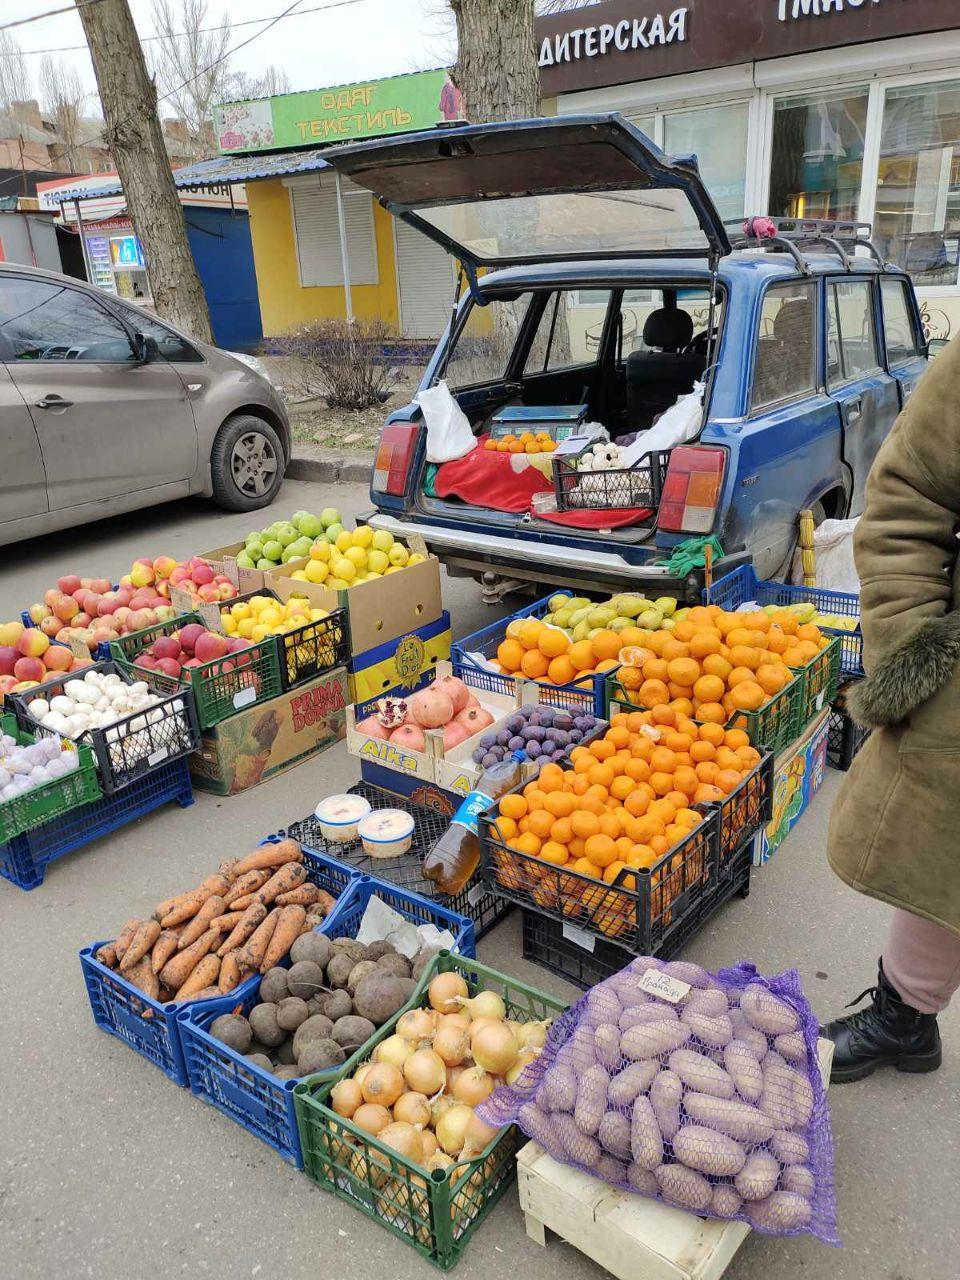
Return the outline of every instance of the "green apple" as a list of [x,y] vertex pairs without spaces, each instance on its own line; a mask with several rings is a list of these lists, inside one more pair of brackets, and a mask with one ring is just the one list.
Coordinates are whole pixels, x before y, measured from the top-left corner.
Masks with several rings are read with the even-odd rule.
[[277,532],[277,539],[284,548],[295,541],[298,536],[298,532],[292,524],[286,523]]
[[385,530],[375,530],[373,536],[371,546],[377,550],[388,554],[394,542],[393,534]]
[[239,553],[236,558],[236,563],[239,568],[252,569],[256,567],[256,561],[246,550]]
[[304,513],[302,519],[296,526],[301,534],[312,541],[321,535],[323,531],[323,527],[322,522],[319,517],[309,513]]
[[264,544],[263,549],[263,559],[274,564],[279,563],[284,549],[283,545],[279,540],[271,539]]
[[255,567],[260,570],[270,570],[275,569],[278,562],[276,561],[265,558],[261,558],[257,562]]
[[340,512],[334,508],[326,508],[321,511],[319,517],[320,523],[324,529],[328,529],[332,525],[337,524],[342,525],[342,518]]
[[307,535],[302,535],[288,546],[286,550],[290,552],[292,558],[303,558],[309,555],[312,544],[312,540]]
[[367,562],[368,570],[379,575],[384,574],[389,565],[389,559],[387,553],[377,548],[372,546],[367,554]]
[[336,522],[329,525],[325,526],[324,535],[329,543],[335,544],[337,538],[344,530],[342,523]]

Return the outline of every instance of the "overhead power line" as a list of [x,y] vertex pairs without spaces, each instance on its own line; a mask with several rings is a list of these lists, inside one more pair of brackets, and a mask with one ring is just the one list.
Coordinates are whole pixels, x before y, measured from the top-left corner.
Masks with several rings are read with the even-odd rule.
[[77,3],[72,3],[64,7],[43,12],[32,16],[14,20],[0,25],[0,31],[6,30],[40,21],[50,17],[76,12],[81,9],[103,2],[103,0],[77,0]]

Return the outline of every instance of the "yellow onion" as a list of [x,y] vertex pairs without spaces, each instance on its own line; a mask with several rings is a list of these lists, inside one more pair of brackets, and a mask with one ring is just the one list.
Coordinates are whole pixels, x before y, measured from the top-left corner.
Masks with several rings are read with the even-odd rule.
[[423,1148],[419,1131],[411,1124],[399,1122],[395,1122],[388,1125],[377,1134],[379,1141],[413,1162],[418,1163],[423,1163]]
[[430,1171],[438,1170],[442,1171],[452,1167],[455,1163],[453,1159],[444,1152],[438,1150],[434,1154],[427,1158],[426,1168]]
[[469,992],[465,979],[455,972],[446,972],[437,975],[431,982],[427,990],[428,999],[432,1008],[442,1014],[456,1013]]
[[428,1161],[438,1151],[439,1147],[436,1137],[432,1130],[428,1128],[424,1128],[420,1134],[423,1147],[424,1160]]
[[446,1082],[446,1065],[441,1057],[431,1049],[426,1048],[415,1051],[406,1061],[403,1068],[403,1076],[409,1088],[430,1098],[444,1089]]
[[522,1048],[540,1048],[544,1046],[551,1019],[523,1024],[518,1037],[518,1042]]
[[493,1074],[503,1076],[516,1062],[519,1050],[511,1030],[503,1023],[485,1025],[472,1038],[472,1051],[476,1064]]
[[376,1135],[391,1122],[391,1114],[386,1108],[379,1104],[363,1103],[353,1114],[352,1121],[356,1126],[371,1134]]
[[459,1002],[474,1020],[483,1017],[489,1017],[501,1020],[506,1017],[506,1007],[503,1000],[495,991],[482,991],[470,1000],[461,998]]
[[354,1079],[346,1079],[339,1082],[331,1091],[331,1104],[334,1112],[349,1119],[363,1103],[363,1095],[359,1084]]
[[437,1020],[437,1031],[444,1027],[454,1026],[469,1031],[471,1020],[467,1013],[461,1011],[456,1013],[440,1015]]
[[362,1087],[363,1081],[373,1064],[369,1062],[361,1065],[354,1074],[353,1078],[356,1083]]
[[386,1063],[392,1065],[401,1070],[404,1064],[414,1051],[415,1047],[412,1041],[398,1034],[389,1037],[376,1046],[372,1056],[377,1063]]
[[365,1076],[361,1086],[365,1102],[377,1103],[391,1108],[405,1090],[404,1078],[399,1069],[389,1063],[378,1063],[371,1066],[370,1070]]
[[527,1048],[520,1051],[514,1064],[505,1074],[505,1080],[508,1085],[513,1085],[522,1073],[525,1068],[539,1056],[540,1050]]
[[431,1110],[429,1100],[420,1092],[407,1092],[400,1097],[394,1105],[393,1110],[394,1120],[423,1128],[431,1123]]
[[430,1099],[432,1123],[435,1129],[444,1113],[456,1104],[454,1098],[444,1095]]
[[473,1113],[466,1127],[465,1134],[464,1155],[482,1153],[500,1131],[486,1124],[479,1116]]
[[455,1104],[446,1111],[437,1123],[435,1131],[440,1146],[448,1155],[458,1156],[463,1148],[467,1126],[474,1113],[471,1107],[461,1104]]
[[479,1066],[474,1066],[463,1071],[456,1081],[453,1087],[453,1095],[456,1100],[472,1107],[477,1106],[488,1098],[495,1088],[495,1082],[492,1076]]
[[466,1030],[455,1026],[446,1026],[438,1029],[433,1040],[433,1049],[449,1068],[460,1065],[468,1055],[470,1048],[470,1040]]
[[446,1072],[446,1082],[444,1092],[448,1094],[452,1093],[457,1080],[466,1068],[465,1066],[458,1066],[454,1067],[447,1067]]
[[396,1032],[399,1036],[414,1042],[430,1039],[435,1031],[437,1020],[436,1011],[424,1009],[407,1010],[397,1022]]

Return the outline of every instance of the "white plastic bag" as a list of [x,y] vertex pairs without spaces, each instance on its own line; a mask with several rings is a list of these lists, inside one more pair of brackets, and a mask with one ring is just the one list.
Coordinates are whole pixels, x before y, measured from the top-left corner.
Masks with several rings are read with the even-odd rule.
[[699,432],[702,424],[703,396],[706,385],[698,381],[691,392],[678,398],[674,404],[664,412],[653,427],[641,433],[636,441],[623,450],[621,458],[623,466],[632,466],[648,453],[668,450],[695,438]]
[[427,430],[426,458],[428,462],[438,464],[464,457],[477,446],[469,421],[451,393],[446,382],[441,380],[435,386],[419,392],[413,401],[421,407]]
[[859,517],[846,520],[825,520],[814,532],[814,543],[817,583],[822,589],[859,594],[860,584],[854,561],[853,536]]

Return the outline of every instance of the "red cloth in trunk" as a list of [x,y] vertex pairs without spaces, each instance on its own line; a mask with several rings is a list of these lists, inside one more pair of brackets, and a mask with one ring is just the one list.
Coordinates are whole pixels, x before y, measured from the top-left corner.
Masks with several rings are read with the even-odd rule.
[[546,512],[536,513],[538,518],[570,527],[594,530],[612,529],[625,527],[648,520],[653,513],[652,508],[617,508],[615,509],[579,509],[563,512]]
[[477,448],[462,458],[441,464],[438,468],[434,484],[436,495],[442,498],[455,496],[471,504],[509,513],[524,513],[530,511],[533,494],[553,490],[553,482],[534,467],[528,465],[521,471],[514,470],[510,460],[521,455],[485,450],[484,445],[485,437],[480,437]]

